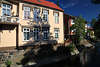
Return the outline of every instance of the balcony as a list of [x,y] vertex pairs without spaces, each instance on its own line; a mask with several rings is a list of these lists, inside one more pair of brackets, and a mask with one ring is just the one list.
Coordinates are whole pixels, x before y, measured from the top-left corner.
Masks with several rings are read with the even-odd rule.
[[1,16],[0,19],[0,24],[18,24],[19,22],[19,17],[11,16]]
[[33,26],[39,26],[46,27],[50,27],[50,25],[48,21],[44,21],[39,19],[40,20],[35,21],[34,18],[31,18],[29,23],[27,23]]

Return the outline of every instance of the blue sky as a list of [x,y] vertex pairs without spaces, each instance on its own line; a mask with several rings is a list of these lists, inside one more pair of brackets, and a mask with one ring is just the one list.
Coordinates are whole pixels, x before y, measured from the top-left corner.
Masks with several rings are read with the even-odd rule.
[[[67,14],[69,14],[75,16],[80,16],[80,15],[84,17],[84,19],[85,19],[90,22],[92,18],[96,18],[100,12],[100,5],[96,5],[92,3],[91,4],[91,0],[60,0],[60,7],[65,10],[63,11]],[[55,3],[56,3],[56,0],[49,0],[47,1],[51,1]]]

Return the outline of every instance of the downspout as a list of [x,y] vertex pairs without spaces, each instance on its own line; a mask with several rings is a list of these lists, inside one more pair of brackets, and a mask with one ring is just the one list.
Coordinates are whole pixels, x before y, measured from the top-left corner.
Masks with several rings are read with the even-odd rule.
[[16,28],[16,49],[19,49],[19,25],[17,25]]
[[[16,27],[16,49],[19,49],[19,22],[18,25]],[[17,7],[17,14],[16,14],[19,18],[19,3],[21,2],[18,2]]]
[[1,44],[1,30],[0,32],[0,46]]
[[69,15],[69,36],[70,34],[69,39],[71,35],[71,28],[70,30],[71,24],[71,17]]

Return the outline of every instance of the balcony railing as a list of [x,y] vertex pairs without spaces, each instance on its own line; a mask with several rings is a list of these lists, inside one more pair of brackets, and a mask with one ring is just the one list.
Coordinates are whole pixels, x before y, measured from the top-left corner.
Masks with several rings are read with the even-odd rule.
[[0,18],[0,22],[2,22],[7,23],[5,22],[10,23],[19,23],[19,17],[7,16],[1,16]]
[[35,22],[34,18],[31,18],[29,24],[35,26],[50,26],[49,22],[47,21],[40,20],[36,21]]

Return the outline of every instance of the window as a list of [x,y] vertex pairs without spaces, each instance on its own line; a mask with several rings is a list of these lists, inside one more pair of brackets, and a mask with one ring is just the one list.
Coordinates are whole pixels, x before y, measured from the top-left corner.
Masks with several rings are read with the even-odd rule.
[[29,41],[30,31],[30,29],[28,28],[23,28],[24,40],[25,41]]
[[42,30],[43,32],[43,38],[44,40],[48,40],[49,38],[49,28],[44,27]]
[[2,16],[7,15],[7,16],[11,16],[11,5],[6,4],[2,4]]
[[34,28],[34,40],[39,40],[39,32],[40,32],[39,28]]
[[28,7],[24,7],[24,19],[29,19],[30,17],[30,8]]
[[54,15],[55,19],[55,23],[58,24],[59,22],[59,14],[55,12]]
[[34,8],[34,21],[39,22],[40,18],[39,16],[40,12],[40,9],[38,8]]
[[55,35],[55,39],[58,39],[59,37],[59,30],[60,29],[56,28],[54,30]]
[[73,19],[72,18],[71,23],[72,25],[75,24]]
[[43,10],[43,20],[44,22],[48,22],[48,10]]

